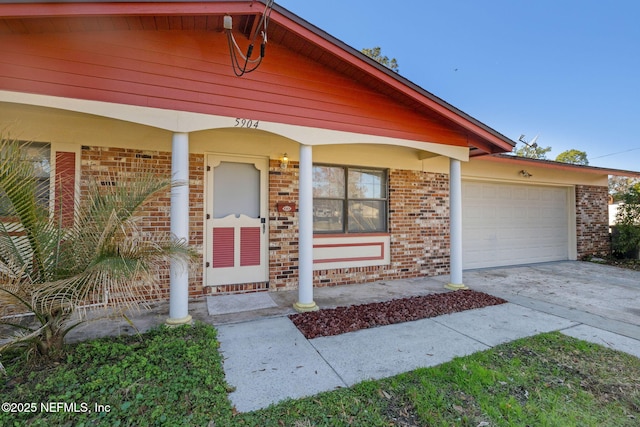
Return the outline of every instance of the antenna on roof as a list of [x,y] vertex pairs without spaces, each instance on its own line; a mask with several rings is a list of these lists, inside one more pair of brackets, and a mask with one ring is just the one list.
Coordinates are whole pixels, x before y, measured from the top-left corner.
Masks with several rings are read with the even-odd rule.
[[524,139],[526,135],[522,134],[521,134],[518,140],[520,142],[521,142],[531,148],[537,148],[538,146],[537,142],[536,142],[539,136],[539,134],[534,137],[530,142],[528,142]]

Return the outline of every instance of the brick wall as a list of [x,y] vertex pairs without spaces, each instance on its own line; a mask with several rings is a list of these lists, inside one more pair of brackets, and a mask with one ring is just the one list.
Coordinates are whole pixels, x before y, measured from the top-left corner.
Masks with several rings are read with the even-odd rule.
[[577,255],[579,259],[589,256],[605,256],[610,253],[610,246],[608,226],[608,187],[577,185],[575,189],[576,197]]
[[[446,274],[449,272],[449,246],[448,175],[415,171],[390,170],[389,175],[389,223],[391,238],[391,265],[382,266],[320,270],[314,272],[314,286],[327,286]],[[269,288],[273,290],[297,289],[298,283],[298,212],[278,212],[278,203],[298,203],[298,163],[290,162],[286,170],[281,169],[279,160],[271,160],[269,167]],[[167,152],[86,146],[82,148],[81,173],[83,180],[90,176],[107,185],[120,185],[132,176],[136,168],[151,167],[158,175],[168,177],[171,173],[171,154]],[[203,253],[204,179],[204,155],[190,154],[190,242],[199,252]],[[170,193],[166,192],[144,207],[142,228],[146,232],[170,232]],[[202,266],[199,262],[190,274],[189,294],[195,296],[211,293],[256,291],[266,289],[268,283],[257,283],[203,288]],[[160,272],[157,286],[148,296],[150,300],[169,299],[169,282],[168,267]],[[86,184],[81,188],[86,192]]]
[[[112,185],[121,186],[133,178],[138,170],[151,170],[160,177],[166,178],[171,176],[171,153],[167,152],[101,147],[83,146],[81,153],[81,194],[87,194],[87,181],[90,177],[103,185]],[[190,244],[201,253],[203,248],[204,180],[204,155],[190,154],[190,185]],[[170,189],[164,194],[160,194],[141,208],[142,223],[141,227],[144,233],[170,233]],[[165,300],[169,298],[169,271],[168,265],[158,271],[158,280],[155,286],[146,291],[148,300]],[[189,293],[191,297],[203,294],[201,263],[190,272]],[[109,298],[119,298],[116,294]]]
[[[298,197],[299,163],[290,161],[287,169],[281,169],[279,160],[271,160],[269,170],[269,225],[270,229],[269,258],[269,274],[270,288],[274,290],[296,289],[298,281],[298,217],[297,213]],[[295,212],[278,212],[278,203],[291,203],[295,203],[296,207]]]
[[[449,270],[449,235],[448,176],[444,174],[425,173],[416,171],[390,170],[389,175],[389,231],[391,235],[391,265],[323,270],[314,271],[314,286],[318,287],[447,274]],[[291,161],[287,170],[281,171],[279,161],[272,161],[270,167],[270,285],[275,290],[296,289],[298,264],[297,232],[298,220],[297,213],[286,214],[277,212],[277,203],[298,201],[298,165]]]
[[391,170],[389,176],[390,194],[389,209],[391,240],[391,278],[401,278],[449,274],[450,235],[449,230],[449,182],[448,175],[402,170]]

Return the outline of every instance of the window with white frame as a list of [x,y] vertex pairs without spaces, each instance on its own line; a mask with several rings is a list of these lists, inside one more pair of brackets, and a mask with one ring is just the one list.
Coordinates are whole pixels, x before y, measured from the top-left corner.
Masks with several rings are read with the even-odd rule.
[[327,165],[313,165],[313,209],[314,233],[364,233],[387,232],[388,228],[387,222],[388,196],[387,171],[381,169]]

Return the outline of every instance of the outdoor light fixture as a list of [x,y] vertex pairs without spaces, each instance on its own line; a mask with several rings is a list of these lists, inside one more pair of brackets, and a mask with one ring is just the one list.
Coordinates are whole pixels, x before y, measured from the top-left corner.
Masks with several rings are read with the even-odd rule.
[[287,153],[284,153],[283,157],[282,157],[280,166],[282,170],[286,170],[288,166],[289,160]]
[[528,172],[529,171],[524,170],[520,170],[518,174],[525,178],[529,178],[533,176],[533,175]]
[[[248,47],[245,54],[238,45],[232,31],[233,25],[232,16],[228,15],[224,16],[223,21],[223,26],[227,35],[228,43],[231,59],[232,67],[236,76],[240,77],[257,69],[261,63],[265,55],[267,40],[267,29],[271,12],[273,6],[274,0],[268,0],[260,21],[255,28],[255,32],[251,35]],[[259,54],[256,58],[252,59],[254,44],[259,34],[262,39]]]

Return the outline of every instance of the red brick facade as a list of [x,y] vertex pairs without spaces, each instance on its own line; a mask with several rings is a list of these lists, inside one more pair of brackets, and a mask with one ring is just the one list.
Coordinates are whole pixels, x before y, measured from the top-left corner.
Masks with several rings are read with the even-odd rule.
[[[449,242],[448,175],[401,170],[390,170],[389,175],[389,232],[391,236],[391,265],[320,270],[314,271],[314,286],[319,287],[436,275],[447,274],[449,270]],[[296,202],[298,198],[298,165],[292,161],[286,170],[280,169],[280,162],[272,160],[270,167],[270,284],[273,289],[295,289],[297,285],[297,233],[298,219],[295,213],[288,214],[278,213],[277,203]]]
[[[390,265],[320,270],[314,272],[314,286],[328,286],[449,274],[449,190],[448,175],[435,173],[394,169],[389,171],[389,207]],[[298,211],[278,212],[278,204],[293,203],[297,206],[298,196],[298,163],[290,162],[288,168],[282,170],[279,160],[270,160],[269,169],[269,282],[221,286],[214,288],[204,287],[201,263],[190,274],[189,294],[194,297],[209,293],[248,292],[268,289],[275,290],[296,289],[298,284]],[[81,155],[81,177],[94,176],[106,186],[126,181],[126,173],[134,169],[134,165],[151,167],[161,176],[171,176],[171,156],[169,152],[84,146]],[[607,254],[609,250],[607,207],[607,187],[576,186],[576,217],[578,257]],[[190,154],[190,242],[200,253],[204,252],[203,222],[205,205],[204,182],[205,173],[204,154]],[[170,228],[170,194],[166,193],[147,205],[144,211],[144,230],[150,232],[167,232]],[[153,300],[169,298],[168,269],[160,275],[159,286],[149,298]],[[120,176],[113,175],[120,170]]]
[[[314,272],[314,286],[326,286],[448,274],[449,264],[448,175],[401,170],[390,170],[389,175],[389,221],[391,264],[382,266],[321,270]],[[214,288],[204,287],[201,264],[197,266],[190,275],[189,295],[193,297],[211,293],[246,292],[268,289],[275,290],[296,289],[298,284],[298,231],[298,212],[278,213],[278,205],[282,203],[298,203],[298,164],[291,161],[287,169],[281,169],[279,160],[271,160],[269,172],[269,282],[221,286]],[[171,156],[170,152],[83,146],[81,158],[81,174],[83,178],[92,176],[105,185],[121,185],[128,172],[140,167],[150,167],[161,176],[171,176]],[[200,253],[204,252],[203,220],[205,204],[204,185],[204,155],[190,154],[190,242]],[[149,233],[170,231],[170,193],[155,199],[143,209],[143,230]],[[152,300],[169,298],[168,269],[160,274],[158,288],[148,297]],[[86,192],[86,184],[81,189]]]
[[600,186],[590,186],[578,185],[575,187],[576,199],[576,219],[577,253],[578,259],[590,256],[604,256],[610,253],[610,245],[608,225],[608,188]]
[[[155,151],[101,147],[83,146],[81,153],[81,194],[87,191],[87,178],[91,177],[102,185],[126,185],[127,180],[133,171],[141,169],[154,171],[157,175],[165,178],[171,176],[171,153]],[[190,154],[190,243],[197,251],[202,252],[203,244],[204,190],[204,156],[200,154]],[[155,198],[142,208],[142,230],[149,233],[170,232],[170,192]],[[169,298],[169,275],[168,266],[159,273],[158,286],[150,291],[149,300],[165,300]],[[190,274],[189,292],[190,296],[199,296],[203,294],[202,268],[193,268]],[[118,298],[115,294],[110,298]]]

